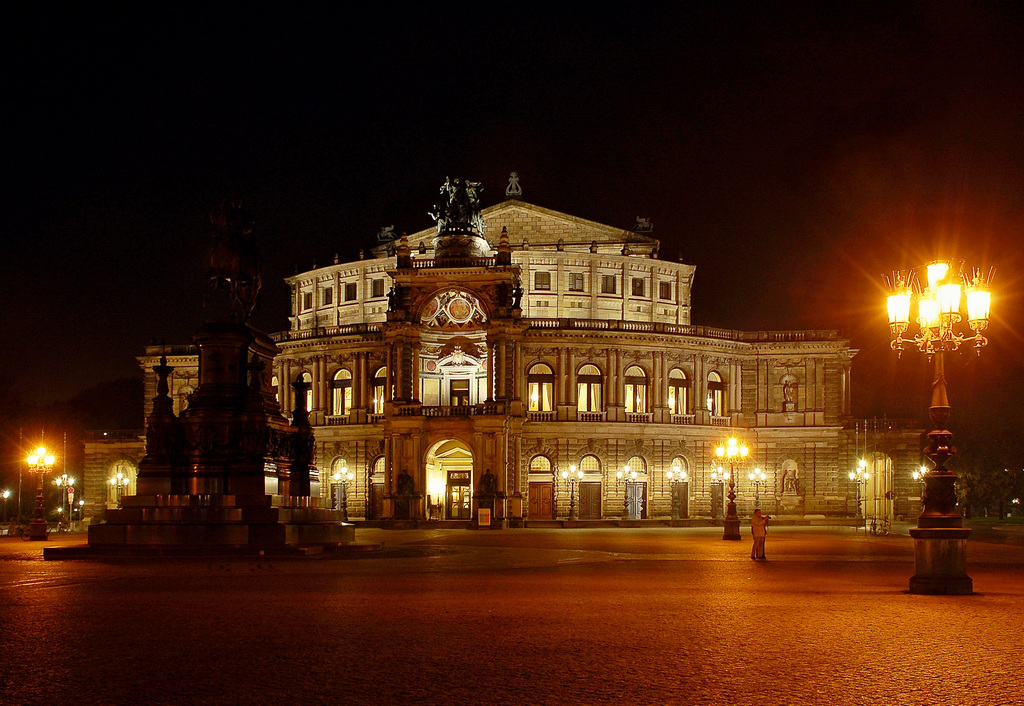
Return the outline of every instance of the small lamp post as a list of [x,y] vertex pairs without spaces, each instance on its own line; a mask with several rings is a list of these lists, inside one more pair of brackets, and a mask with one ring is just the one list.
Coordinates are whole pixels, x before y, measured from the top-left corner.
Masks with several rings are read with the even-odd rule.
[[26,459],[30,472],[38,473],[37,493],[35,515],[30,524],[29,539],[35,541],[45,541],[47,537],[47,525],[44,514],[43,475],[51,469],[55,462],[55,457],[47,452],[46,447],[40,447]]
[[755,508],[760,508],[760,503],[759,497],[760,493],[760,486],[766,483],[767,477],[766,473],[761,468],[757,467],[748,476],[749,480],[752,482],[755,488]]
[[[986,273],[976,268],[968,275],[947,261],[937,260],[926,266],[927,282],[922,284],[913,268],[907,272],[896,272],[887,282],[891,290],[887,303],[892,349],[900,355],[907,344],[911,344],[933,361],[935,374],[929,416],[934,428],[928,434],[929,444],[925,452],[935,467],[925,474],[922,512],[918,519],[918,526],[910,532],[915,541],[915,574],[910,580],[909,592],[919,594],[965,595],[973,593],[973,582],[966,572],[966,543],[971,530],[963,527],[963,519],[957,507],[954,473],[946,468],[946,463],[956,452],[951,442],[952,434],[946,427],[951,412],[944,373],[944,354],[955,352],[964,343],[970,343],[978,353],[988,342],[983,333],[989,324],[991,297],[989,286],[993,271]],[[911,306],[916,300],[919,331],[911,340],[902,337],[909,329]],[[966,333],[962,326],[965,299],[968,328],[974,333]]]
[[336,496],[340,505],[340,509],[342,513],[342,521],[348,522],[347,503],[347,492],[348,484],[355,478],[354,474],[348,469],[347,465],[343,465],[340,469],[334,472],[331,477],[333,482]]
[[120,507],[123,494],[130,482],[129,476],[119,469],[116,474],[108,480],[115,491],[115,498],[119,508]]
[[732,437],[723,445],[716,448],[715,452],[719,459],[727,459],[731,470],[728,475],[729,487],[727,510],[723,530],[723,540],[740,540],[739,526],[740,522],[737,514],[735,500],[736,496],[735,489],[735,481],[736,465],[748,456],[749,449]]
[[8,519],[8,512],[7,505],[11,492],[10,490],[6,489],[0,494],[3,498],[4,504],[4,518],[3,523],[7,525]]
[[68,508],[67,521],[70,524],[72,517],[72,510],[75,478],[69,476],[65,473],[53,480],[54,485],[61,488],[61,502],[60,511],[62,515],[65,505]]
[[680,465],[675,465],[667,472],[671,485],[672,491],[671,508],[673,520],[682,519],[680,509],[681,497],[685,490],[686,484],[688,480],[688,475],[686,471],[681,469]]
[[563,470],[561,476],[563,481],[568,483],[570,491],[569,521],[576,520],[576,511],[575,498],[576,488],[583,476],[583,471],[578,469],[573,463],[568,470]]
[[[713,466],[710,473],[712,483],[720,486],[724,486],[725,482],[729,480],[730,473],[721,466]],[[718,507],[713,514],[716,519],[717,517],[717,512],[722,509],[722,507]]]
[[83,520],[85,500],[84,499],[80,499],[77,504],[78,506],[79,519],[80,523]]
[[866,504],[866,497],[863,497],[861,487],[865,490],[871,474],[866,470],[867,466],[867,460],[860,459],[856,470],[849,473],[848,476],[851,481],[855,483],[856,513],[856,517],[862,520],[862,524],[866,527],[866,512],[862,512],[862,502]]
[[635,470],[631,470],[629,465],[625,464],[622,470],[616,472],[616,487],[618,488],[620,482],[624,484],[623,515],[623,519],[629,518],[629,499],[628,490],[631,482],[636,482],[638,475]]

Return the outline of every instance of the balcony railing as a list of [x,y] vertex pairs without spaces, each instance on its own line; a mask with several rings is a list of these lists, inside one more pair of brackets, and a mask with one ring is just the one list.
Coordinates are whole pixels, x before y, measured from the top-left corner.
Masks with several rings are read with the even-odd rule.
[[718,427],[727,427],[731,425],[731,417],[725,416],[711,416],[711,425]]
[[326,417],[326,422],[327,426],[332,426],[349,425],[349,415],[331,415]]
[[580,411],[578,414],[578,420],[584,422],[602,422],[606,421],[606,412],[602,411],[598,412],[590,412]]
[[832,330],[782,331],[740,331],[697,325],[688,325],[663,322],[650,322],[594,319],[554,318],[528,318],[530,329],[601,330],[646,333],[661,333],[746,342],[798,342],[816,340],[841,340],[838,331]]
[[528,411],[528,419],[532,421],[547,422],[551,422],[555,421],[555,412],[551,411]]
[[696,419],[696,415],[692,414],[671,414],[671,423],[675,424],[690,425],[695,424]]
[[651,423],[654,414],[645,412],[626,412],[626,421],[629,423],[640,424]]

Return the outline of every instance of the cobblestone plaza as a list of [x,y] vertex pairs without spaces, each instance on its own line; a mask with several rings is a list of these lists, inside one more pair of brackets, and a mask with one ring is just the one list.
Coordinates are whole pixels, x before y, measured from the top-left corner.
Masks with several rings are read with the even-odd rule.
[[[5,657],[0,702],[16,704],[53,703],[466,703],[895,704],[1020,704],[1020,603],[1024,593],[1024,545],[971,541],[968,559],[977,594],[966,598],[907,595],[906,580],[913,570],[913,542],[904,534],[876,538],[848,528],[775,527],[769,533],[766,563],[750,562],[748,543],[722,542],[718,528],[456,531],[360,529],[359,542],[383,543],[384,551],[346,560],[192,561],[115,563],[43,562],[40,544],[0,537],[1,649]],[[82,535],[46,543],[81,544]]]

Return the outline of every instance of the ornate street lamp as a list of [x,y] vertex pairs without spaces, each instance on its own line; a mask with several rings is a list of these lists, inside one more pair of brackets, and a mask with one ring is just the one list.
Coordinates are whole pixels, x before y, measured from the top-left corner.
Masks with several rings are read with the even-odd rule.
[[620,482],[624,484],[623,519],[629,518],[629,502],[628,489],[631,482],[635,483],[639,474],[635,470],[631,470],[629,465],[625,464],[622,470],[616,472],[616,488],[618,489]]
[[667,473],[669,479],[671,483],[672,493],[671,507],[673,520],[677,520],[682,519],[680,509],[682,493],[686,492],[686,484],[688,481],[688,473],[677,464],[672,467]]
[[563,482],[568,482],[570,491],[569,521],[576,520],[576,514],[575,497],[576,487],[584,475],[582,470],[578,470],[574,464],[569,466],[569,470],[563,470],[561,474]]
[[[946,428],[950,413],[944,370],[945,353],[957,351],[963,343],[970,343],[979,354],[988,341],[981,333],[988,327],[991,301],[989,286],[993,270],[986,274],[976,267],[969,276],[942,260],[927,265],[927,283],[923,284],[917,278],[916,271],[896,272],[888,282],[892,292],[887,299],[892,349],[901,354],[907,344],[911,344],[934,361],[935,376],[929,415],[933,426],[925,453],[935,466],[924,474],[923,510],[918,519],[918,526],[910,532],[915,541],[915,574],[910,580],[910,593],[960,595],[973,593],[973,582],[966,572],[966,544],[970,529],[963,527],[963,519],[957,507],[954,473],[946,468],[946,461],[957,452],[951,443],[952,435]],[[911,339],[903,338],[910,325],[911,305],[916,301],[919,332]],[[962,330],[964,299],[970,335]]]
[[44,514],[43,481],[44,474],[50,470],[55,462],[55,457],[47,452],[46,448],[41,446],[26,459],[30,472],[38,473],[37,493],[35,515],[30,524],[29,539],[35,541],[45,541],[47,537],[47,525]]
[[115,491],[115,497],[119,508],[120,506],[123,493],[130,483],[130,478],[127,474],[120,470],[112,477],[108,481]]
[[[862,512],[862,503],[866,503],[866,487],[870,478],[870,474],[867,470],[867,461],[863,459],[859,459],[857,470],[849,473],[848,478],[855,483],[856,491],[856,517],[862,520],[862,524],[866,527],[866,510]],[[862,494],[862,486],[865,492]]]
[[348,484],[354,480],[355,476],[353,472],[349,471],[347,465],[343,464],[341,468],[333,473],[331,477],[334,487],[335,496],[340,504],[340,509],[342,513],[342,521],[348,522],[347,505],[347,492]]
[[[724,484],[730,477],[729,471],[725,470],[722,466],[713,466],[710,472],[711,482],[715,485],[724,486]],[[713,513],[714,518],[717,518],[717,511],[723,509],[720,507],[715,509]]]
[[716,448],[715,452],[718,458],[727,460],[731,469],[728,475],[729,487],[727,510],[724,521],[723,540],[741,540],[739,530],[740,521],[737,514],[735,500],[736,496],[735,489],[735,483],[736,465],[746,458],[749,452],[749,448],[741,444],[734,437],[729,439],[725,444]]
[[757,467],[748,476],[749,479],[753,484],[755,488],[755,508],[760,508],[760,503],[759,497],[760,495],[760,486],[766,483],[767,477],[766,473],[761,468]]
[[63,473],[61,476],[53,480],[54,485],[61,488],[61,505],[59,511],[62,515],[65,505],[68,507],[67,522],[70,524],[72,517],[72,511],[75,479]]

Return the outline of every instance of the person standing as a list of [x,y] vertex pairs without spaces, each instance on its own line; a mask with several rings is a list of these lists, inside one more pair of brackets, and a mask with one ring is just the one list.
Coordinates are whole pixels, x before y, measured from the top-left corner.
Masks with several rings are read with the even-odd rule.
[[751,559],[758,560],[765,560],[765,542],[770,516],[763,516],[760,509],[756,509],[751,520],[751,529],[753,540],[753,544],[751,552]]

